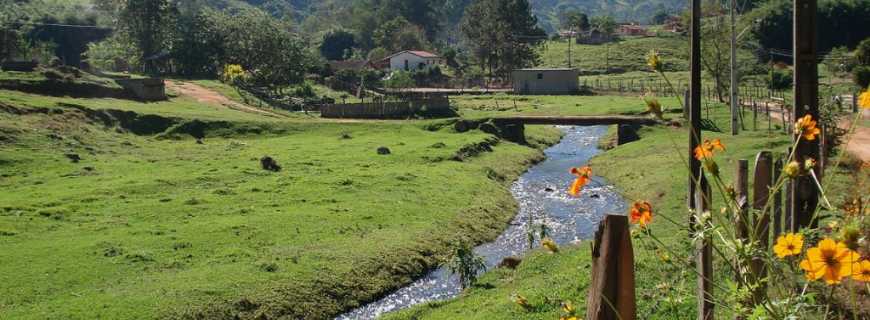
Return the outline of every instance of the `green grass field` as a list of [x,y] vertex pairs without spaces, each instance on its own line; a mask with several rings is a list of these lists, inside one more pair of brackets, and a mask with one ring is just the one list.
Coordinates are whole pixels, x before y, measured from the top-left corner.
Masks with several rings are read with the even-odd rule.
[[[0,91],[0,102],[18,112],[0,112],[0,244],[4,249],[0,254],[0,318],[127,319],[188,317],[229,318],[233,314],[293,315],[308,318],[326,318],[409,281],[438,263],[457,238],[482,242],[497,236],[515,213],[515,204],[506,186],[542,154],[538,148],[501,141],[479,131],[462,134],[426,129],[428,121],[351,123],[330,123],[302,118],[284,120],[205,105],[180,96],[157,104],[115,99],[74,99]],[[163,116],[225,123],[198,144],[191,138],[162,139],[131,134],[119,124],[107,126],[70,105],[91,109],[111,109]],[[449,160],[462,147],[487,142],[494,150],[460,161]],[[555,142],[559,135],[555,129],[535,128],[527,131],[533,141]],[[259,168],[259,158],[272,155],[285,169],[275,174]],[[377,147],[390,147],[392,155],[377,155]],[[66,154],[80,155],[81,162],[72,162]]]
[[[647,70],[646,58],[651,49],[658,50],[666,62],[665,69],[669,71],[681,71],[688,70],[688,41],[685,37],[674,36],[670,37],[651,37],[647,38],[629,37],[613,43],[597,45],[571,44],[572,67],[585,71],[604,71],[608,68],[622,70],[626,72]],[[539,50],[542,62],[540,67],[568,67],[568,43],[566,39],[560,41],[547,41]]]

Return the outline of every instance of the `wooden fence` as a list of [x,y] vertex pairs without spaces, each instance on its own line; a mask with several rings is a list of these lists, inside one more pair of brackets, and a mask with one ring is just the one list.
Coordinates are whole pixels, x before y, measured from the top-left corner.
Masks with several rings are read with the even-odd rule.
[[[762,248],[769,249],[774,244],[776,236],[784,232],[794,232],[800,227],[795,213],[788,204],[792,201],[790,190],[771,190],[779,178],[788,154],[763,151],[757,154],[754,161],[754,170],[750,176],[749,160],[744,159],[737,161],[735,171],[735,198],[739,211],[735,221],[735,236],[745,242],[755,241]],[[612,215],[605,218],[599,227],[592,245],[592,278],[588,295],[586,319],[635,319],[636,314],[635,291],[634,256],[628,220],[625,216]],[[703,314],[699,319],[711,319],[713,312],[713,286],[711,282],[715,279],[713,265],[713,240],[708,237],[699,240],[695,253],[697,261],[699,312]],[[745,274],[738,274],[738,283],[762,283],[769,270],[761,256],[754,256],[748,263],[749,267]],[[711,191],[709,185],[701,182],[695,201],[698,205],[698,212],[710,211]],[[748,306],[763,302],[767,288],[764,284],[747,288],[752,294],[748,301],[742,301]]]
[[407,118],[422,113],[435,115],[446,114],[451,112],[449,100],[445,95],[438,97],[431,97],[427,99],[393,102],[354,103],[350,104],[338,104],[326,105],[321,107],[321,118],[345,118],[368,119],[398,119]]
[[[681,81],[670,82],[673,88],[664,81],[656,79],[652,80],[640,79],[641,80],[608,79],[585,79],[581,81],[581,86],[597,91],[628,93],[642,93],[651,92],[661,96],[676,96],[677,92],[680,94],[688,90],[688,83]],[[753,84],[740,86],[739,91],[743,97],[756,99],[771,98],[785,98],[785,92],[781,90],[772,90],[760,85]],[[701,88],[702,97],[709,100],[713,100],[718,98],[715,86],[706,85]],[[728,91],[726,87],[723,91],[723,97],[727,99]]]

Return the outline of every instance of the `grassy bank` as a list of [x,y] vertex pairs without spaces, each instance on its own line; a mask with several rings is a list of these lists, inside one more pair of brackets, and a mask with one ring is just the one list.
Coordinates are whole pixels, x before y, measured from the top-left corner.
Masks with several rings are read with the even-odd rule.
[[[480,131],[457,134],[450,130],[428,131],[424,122],[394,123],[328,123],[278,120],[227,109],[218,109],[182,98],[149,104],[113,99],[69,99],[0,91],[0,102],[20,112],[0,112],[0,247],[0,318],[31,319],[60,318],[68,319],[215,318],[278,316],[311,319],[323,319],[410,281],[437,263],[459,237],[479,243],[497,236],[516,212],[507,185],[542,155],[539,149],[496,140]],[[207,132],[203,145],[190,138],[163,139],[131,134],[120,124],[106,126],[70,104],[93,109],[109,108],[164,116],[227,122],[219,132]],[[560,133],[549,128],[529,129],[533,141],[554,142]],[[272,155],[284,169],[280,173],[260,170],[259,158]],[[479,152],[460,161],[449,160],[464,146]],[[391,155],[377,155],[376,148],[390,147]],[[263,128],[257,131],[238,129],[249,126]]]
[[[585,314],[585,304],[590,274],[589,244],[584,243],[578,246],[569,247],[558,254],[548,254],[539,250],[528,255],[516,271],[501,269],[485,274],[479,285],[467,291],[458,299],[421,306],[389,315],[387,319],[558,319],[561,301],[573,301],[580,315]],[[621,190],[627,201],[648,200],[653,206],[656,216],[652,228],[653,234],[670,246],[686,248],[678,252],[686,254],[690,245],[685,224],[689,219],[685,206],[687,175],[684,162],[687,132],[684,128],[662,127],[649,127],[639,131],[642,140],[617,147],[593,159],[590,164],[597,175],[603,176]],[[639,319],[686,319],[694,316],[696,307],[695,290],[696,275],[689,270],[671,267],[660,260],[679,258],[663,252],[657,252],[649,240],[635,240],[636,273]],[[753,159],[758,150],[780,150],[786,147],[790,138],[780,135],[769,136],[766,131],[747,131],[736,137],[725,133],[704,131],[704,138],[721,138],[729,150],[722,154],[720,163],[726,181],[730,181],[737,159]],[[711,120],[720,128],[727,128],[728,115],[725,107],[713,109]],[[533,306],[528,312],[515,304],[510,297],[518,293],[527,298]],[[721,266],[722,261],[717,261],[717,276],[730,277]],[[717,208],[723,199],[715,198],[713,207]],[[719,309],[723,316],[730,316],[729,311]],[[671,220],[681,223],[677,226],[666,220]],[[566,189],[571,181],[565,181]]]

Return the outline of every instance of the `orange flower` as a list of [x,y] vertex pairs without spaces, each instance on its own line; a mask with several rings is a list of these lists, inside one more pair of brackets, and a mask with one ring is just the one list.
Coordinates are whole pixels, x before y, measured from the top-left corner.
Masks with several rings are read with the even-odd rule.
[[652,215],[653,215],[651,206],[648,202],[644,201],[636,201],[633,205],[630,211],[630,219],[632,223],[639,223],[641,227],[644,227],[652,221]]
[[712,140],[705,140],[705,142],[694,149],[695,158],[699,160],[711,159],[714,155],[714,151],[724,151],[725,147],[719,138]]
[[582,188],[588,183],[591,177],[592,173],[592,169],[587,166],[580,168],[573,168],[569,171],[577,177],[572,184],[569,190],[569,194],[573,196],[577,196]]
[[791,256],[800,254],[803,246],[803,235],[790,233],[778,237],[777,242],[773,248],[775,254],[780,258],[784,258],[788,256]]
[[800,267],[806,272],[807,279],[812,280],[824,279],[828,285],[840,283],[842,279],[853,274],[853,268],[860,257],[857,253],[847,248],[845,244],[841,242],[837,242],[831,239],[823,239],[816,247],[812,248],[807,251],[807,258],[800,263]]
[[808,141],[812,141],[816,139],[816,136],[821,133],[820,129],[816,127],[817,123],[812,117],[813,116],[809,114],[798,120],[795,124],[795,134],[801,136]]
[[853,273],[852,278],[855,280],[865,282],[870,282],[870,260],[864,260],[858,263],[853,266]]

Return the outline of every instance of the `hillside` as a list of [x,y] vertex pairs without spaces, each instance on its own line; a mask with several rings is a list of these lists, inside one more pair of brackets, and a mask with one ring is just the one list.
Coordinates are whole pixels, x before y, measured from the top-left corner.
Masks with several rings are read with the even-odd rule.
[[678,12],[684,9],[687,5],[686,1],[663,0],[642,1],[638,0],[531,0],[535,14],[538,16],[540,25],[548,32],[556,31],[560,24],[559,14],[569,10],[578,10],[591,16],[604,15],[613,16],[617,21],[626,22],[631,21],[647,23],[653,15],[660,11],[671,13]]

